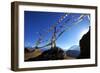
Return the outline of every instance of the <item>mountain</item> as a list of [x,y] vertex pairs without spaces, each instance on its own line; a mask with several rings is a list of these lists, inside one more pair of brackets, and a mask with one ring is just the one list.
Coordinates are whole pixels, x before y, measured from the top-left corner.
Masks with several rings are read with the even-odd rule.
[[69,50],[66,52],[67,56],[69,56],[75,58],[77,58],[79,56],[80,52],[81,51],[73,50]]
[[80,47],[78,45],[74,45],[70,47],[69,50],[75,50],[80,51]]
[[67,56],[73,57],[76,58],[80,55],[80,47],[77,45],[75,45],[71,47],[70,46],[69,50],[66,51]]
[[43,52],[38,56],[33,58],[32,56],[30,59],[24,61],[36,61],[49,60],[59,60],[64,59],[64,54],[63,56],[64,51],[60,48],[58,47],[54,47],[56,48],[51,48]]
[[84,35],[83,36],[80,40],[79,42],[81,54],[80,55],[78,58],[80,59],[85,58],[90,58],[90,28],[89,31]]
[[24,51],[24,60],[28,60],[28,59],[37,57],[42,54],[42,51],[38,48],[33,49],[35,48],[25,48]]
[[24,50],[25,53],[28,53],[33,51],[35,49],[26,47]]

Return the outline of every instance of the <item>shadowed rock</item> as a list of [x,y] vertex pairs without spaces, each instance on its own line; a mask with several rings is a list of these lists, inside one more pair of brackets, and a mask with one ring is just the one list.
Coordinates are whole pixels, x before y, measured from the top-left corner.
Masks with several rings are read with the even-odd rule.
[[79,59],[86,58],[90,58],[90,29],[82,38],[79,43],[80,47],[80,53],[81,51],[79,58],[78,56]]
[[36,61],[49,60],[59,60],[64,59],[64,54],[63,56],[64,51],[61,49],[57,47],[53,48],[52,48],[43,52],[42,54],[37,57],[33,58],[31,58],[25,61]]

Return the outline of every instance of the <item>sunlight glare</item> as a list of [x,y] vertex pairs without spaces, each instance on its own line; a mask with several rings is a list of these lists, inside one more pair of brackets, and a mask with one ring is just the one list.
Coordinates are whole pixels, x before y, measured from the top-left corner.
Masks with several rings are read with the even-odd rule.
[[89,29],[87,29],[83,30],[80,34],[80,38],[82,38],[83,35],[87,33]]

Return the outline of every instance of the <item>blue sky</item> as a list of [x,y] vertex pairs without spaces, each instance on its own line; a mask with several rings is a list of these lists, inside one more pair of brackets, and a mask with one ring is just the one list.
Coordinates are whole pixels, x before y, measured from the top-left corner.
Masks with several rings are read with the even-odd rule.
[[[35,43],[39,37],[40,35],[38,34],[40,34],[44,35],[49,28],[56,23],[57,23],[60,18],[65,15],[65,13],[51,12],[43,12],[29,11],[25,11],[24,14],[24,47],[35,47]],[[72,46],[75,45],[79,45],[79,40],[81,39],[82,35],[84,35],[88,30],[90,25],[88,17],[88,15],[84,16],[81,22],[80,22],[76,25],[72,24],[72,22],[73,22],[79,18],[81,14],[82,13],[70,13],[70,14],[66,16],[66,17],[62,22],[57,25],[57,30],[59,30],[61,25],[65,24],[65,28],[64,26],[62,30],[61,28],[61,32],[63,29],[66,29],[66,27],[72,27],[68,30],[65,30],[67,31],[63,33],[62,36],[59,37],[56,42],[56,45],[61,48],[65,50],[66,50]],[[53,31],[52,31],[48,33],[47,33],[45,37],[42,39],[45,40],[51,39],[51,36]],[[42,42],[39,46],[45,45],[48,42],[44,42],[43,44]],[[70,21],[66,22],[65,21],[67,20],[70,19]],[[58,35],[60,32],[57,33],[57,34]]]

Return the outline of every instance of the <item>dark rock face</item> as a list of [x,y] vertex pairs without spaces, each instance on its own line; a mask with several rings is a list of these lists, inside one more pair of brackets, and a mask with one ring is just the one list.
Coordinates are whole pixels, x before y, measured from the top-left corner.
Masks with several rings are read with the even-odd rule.
[[26,47],[24,50],[24,53],[26,53],[30,52]]
[[28,60],[26,61],[38,61],[51,60],[59,60],[64,59],[64,54],[63,56],[64,51],[57,47],[53,48],[52,48],[43,52],[41,55],[35,58],[31,58]]
[[90,29],[82,38],[79,43],[80,43],[80,52],[81,52],[79,57],[78,58],[80,59],[85,58],[83,59],[88,58],[90,58]]
[[54,48],[52,48],[46,52],[44,52],[48,55],[49,59],[55,60],[64,59],[63,57],[64,57],[63,53],[65,52],[60,48],[56,47]]

